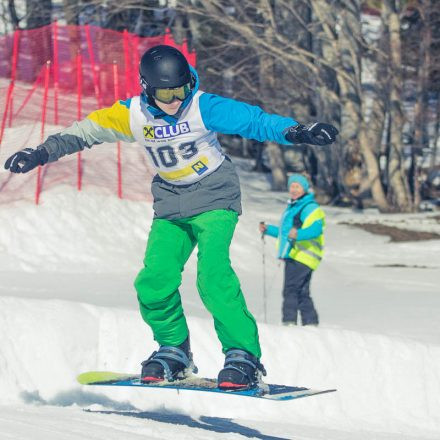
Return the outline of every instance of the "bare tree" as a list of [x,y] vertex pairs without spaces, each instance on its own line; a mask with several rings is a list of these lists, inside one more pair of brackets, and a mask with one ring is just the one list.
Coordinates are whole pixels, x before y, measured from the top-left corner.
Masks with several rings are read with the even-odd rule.
[[402,140],[402,134],[404,122],[404,116],[401,103],[402,101],[402,78],[401,55],[401,46],[399,8],[396,0],[384,0],[382,4],[382,16],[383,22],[387,29],[387,35],[389,39],[389,137],[388,164],[388,173],[389,187],[388,196],[389,202],[399,210],[407,211],[411,209],[411,202],[409,198],[409,190],[403,163]]
[[[180,6],[206,29],[215,27],[216,33],[214,37],[209,36],[210,48],[199,48],[204,52],[209,49],[212,55],[204,57],[209,74],[213,69],[208,65],[213,53],[218,54],[221,47],[222,55],[215,57],[216,72],[219,77],[226,70],[235,70],[233,97],[262,105],[266,110],[290,115],[303,122],[317,118],[342,126],[341,139],[337,154],[331,155],[328,149],[318,150],[308,148],[304,150],[316,165],[322,181],[330,193],[337,188],[355,199],[359,196],[363,165],[362,156],[368,142],[364,134],[364,146],[360,145],[362,121],[361,59],[362,39],[360,33],[360,1],[353,0],[330,4],[320,0],[291,2],[284,0],[252,2],[244,1],[237,3],[218,0],[200,3],[191,1],[181,2]],[[278,176],[283,172],[282,151],[270,144],[269,155],[275,167],[274,188],[284,188],[284,179]],[[370,153],[370,167],[378,169],[376,157]],[[253,73],[256,65],[260,65],[260,79],[256,82]],[[368,173],[377,176],[370,179],[380,184],[377,171]],[[386,209],[386,201],[380,206]],[[262,72],[270,72],[269,76]]]
[[[276,89],[275,68],[273,58],[266,53],[259,58],[259,97],[262,102],[270,102],[275,89]],[[280,146],[273,142],[267,142],[267,148],[272,175],[272,188],[275,190],[284,190],[286,186],[286,167],[282,150]],[[257,5],[260,13],[262,27],[260,32],[262,37],[266,41],[273,46],[274,36],[275,9],[271,7],[269,0],[260,0]]]
[[[104,4],[98,0],[64,0],[66,16],[73,23],[85,18],[84,8],[104,8],[105,25],[117,30],[125,29],[145,32],[145,23],[152,19],[149,34],[162,33],[166,26],[171,26],[178,43],[186,38],[198,54],[198,68],[205,91],[219,93],[263,107],[267,112],[283,114],[304,123],[315,120],[327,121],[341,129],[337,144],[326,148],[287,148],[271,142],[266,145],[275,189],[284,189],[287,170],[306,170],[318,188],[325,192],[329,200],[345,200],[360,206],[365,197],[371,196],[381,210],[409,210],[418,203],[416,153],[426,146],[426,138],[439,137],[440,117],[436,114],[437,123],[426,129],[433,117],[427,97],[431,90],[435,90],[435,68],[412,73],[413,67],[420,63],[439,66],[433,42],[440,39],[435,33],[435,11],[440,17],[440,4],[434,0],[414,1],[425,24],[418,32],[423,43],[417,47],[418,52],[407,50],[402,18],[408,15],[399,0],[384,0],[372,3],[381,10],[379,38],[372,42],[365,39],[362,27],[362,0],[243,0],[236,2],[229,0],[177,0],[161,2],[153,0],[110,0]],[[411,78],[417,81],[419,89],[415,122],[403,111],[404,86]],[[414,130],[413,166],[407,171],[404,156],[402,135],[409,125]],[[237,144],[245,154],[256,150],[257,166],[262,169],[262,149],[251,141],[245,143],[231,139],[229,145]],[[362,76],[368,62],[372,74],[367,89]]]
[[359,199],[362,177],[362,161],[359,137],[359,133],[362,123],[361,58],[361,48],[360,1],[354,0],[343,1],[337,6],[321,0],[311,2],[314,15],[317,19],[318,38],[321,42],[322,54],[331,64],[331,69],[323,69],[324,77],[324,91],[331,90],[331,85],[325,77],[333,76],[337,83],[337,90],[333,89],[333,95],[326,96],[327,105],[332,109],[330,114],[325,116],[341,128],[338,149],[340,159],[338,163],[339,180],[345,188],[345,193],[353,199]]
[[[298,0],[294,2],[285,0],[232,2],[225,0],[212,0],[205,2],[181,0],[178,7],[191,18],[192,28],[197,29],[197,41],[204,41],[197,50],[201,52],[202,74],[209,78],[214,91],[221,91],[220,79],[225,71],[234,71],[233,97],[262,105],[267,110],[292,116],[301,121],[320,119],[333,123],[341,128],[339,144],[330,150],[304,149],[308,164],[313,166],[329,192],[335,190],[348,196],[356,204],[369,192],[380,210],[410,210],[412,206],[403,153],[402,133],[406,119],[402,107],[402,91],[403,79],[400,15],[403,9],[395,0],[385,0],[377,4],[382,8],[380,37],[374,45],[365,40],[362,33],[361,0],[342,0],[331,2],[320,0]],[[278,176],[283,170],[283,150],[270,145],[268,152],[274,167],[274,187],[282,187],[283,179]],[[367,59],[373,60],[373,81],[369,90],[363,87],[362,76],[364,64]],[[285,23],[295,23],[294,30]],[[259,79],[254,77],[258,65]],[[282,87],[283,94],[276,92]]]
[[[320,71],[316,64],[319,58],[310,51],[310,23],[301,13],[310,9],[306,2],[300,2],[294,9],[290,2],[279,0],[272,1],[262,0],[255,2],[250,1],[234,2],[214,0],[209,2],[181,1],[179,6],[183,12],[191,17],[191,22],[198,22],[198,42],[202,34],[203,44],[196,46],[202,77],[210,79],[207,81],[214,91],[221,92],[223,87],[222,80],[225,72],[233,72],[234,89],[223,91],[238,99],[262,106],[267,111],[288,115],[302,121],[310,120],[311,109],[318,107],[309,92],[317,87],[323,87],[322,81],[316,81],[312,73]],[[267,148],[272,165],[274,188],[285,189],[285,179],[284,150],[274,143]]]
[[407,145],[407,149],[411,151],[411,163],[408,176],[414,205],[418,206],[420,202],[420,184],[422,172],[421,165],[426,152],[431,150],[430,166],[435,167],[436,151],[439,137],[440,119],[440,34],[440,3],[434,0],[416,1],[403,12],[401,19],[402,53],[402,62],[405,67],[404,74],[404,96],[411,105],[411,111],[407,112],[408,120],[407,127],[405,132]]

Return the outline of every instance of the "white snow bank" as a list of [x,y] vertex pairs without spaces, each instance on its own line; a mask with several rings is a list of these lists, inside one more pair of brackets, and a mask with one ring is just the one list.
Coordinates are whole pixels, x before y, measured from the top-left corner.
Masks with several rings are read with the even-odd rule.
[[131,272],[134,268],[138,269],[143,258],[146,241],[153,213],[151,203],[122,200],[112,196],[98,196],[96,191],[90,190],[79,192],[62,185],[43,195],[40,205],[20,201],[11,203],[0,210],[0,262],[2,271],[19,270],[30,272],[38,271],[72,273],[112,273]]
[[[155,347],[150,331],[135,311],[126,311],[68,302],[2,297],[0,301],[0,390],[0,404],[16,404],[21,401],[66,406],[77,404],[81,406],[96,405],[122,410],[138,409],[153,410],[161,406],[195,415],[277,422],[281,421],[344,430],[362,430],[435,436],[440,434],[440,347],[421,344],[408,340],[342,330],[315,328],[293,328],[259,324],[263,353],[263,362],[268,372],[267,382],[282,383],[321,389],[337,388],[338,392],[297,401],[277,403],[237,397],[175,391],[81,387],[75,383],[76,374],[88,370],[139,371],[139,364]],[[223,356],[210,320],[189,317],[194,357],[201,375],[214,377],[222,366]]]
[[[138,307],[132,282],[141,267],[153,213],[151,203],[122,200],[89,187],[80,192],[63,184],[44,193],[39,207],[22,200],[0,206],[0,296],[10,296],[66,299],[105,306]],[[363,222],[364,215],[345,209],[323,207],[327,211],[326,246],[324,261],[313,277],[312,294],[320,316],[322,325],[412,338],[425,343],[440,344],[438,317],[440,310],[438,256],[440,249],[440,240],[406,243],[389,243],[386,237],[378,236],[337,223],[342,219]],[[265,246],[265,274],[262,265],[262,243],[257,229],[259,220],[277,223],[285,205],[285,194],[267,192],[268,184],[258,175],[239,168],[243,190],[243,211],[231,247],[232,264],[239,277],[249,308],[258,320],[279,323],[281,318],[281,294],[284,268],[276,258],[275,241],[267,237]],[[183,275],[182,294],[185,299],[185,310],[192,316],[209,317],[195,289],[197,257],[195,251],[187,264]],[[411,230],[426,216],[413,216]],[[266,282],[267,309],[265,314],[263,282]],[[385,217],[377,214],[377,221],[384,221]],[[385,267],[388,265],[405,265],[410,267]]]

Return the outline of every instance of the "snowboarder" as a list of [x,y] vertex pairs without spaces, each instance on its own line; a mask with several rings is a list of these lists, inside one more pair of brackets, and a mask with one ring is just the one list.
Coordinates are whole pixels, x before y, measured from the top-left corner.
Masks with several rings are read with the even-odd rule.
[[235,134],[260,141],[270,140],[281,144],[304,143],[320,145],[333,143],[338,132],[332,125],[320,123],[304,126],[290,118],[266,113],[256,106],[200,91],[197,71],[190,66],[181,52],[169,46],[159,45],[145,52],[139,65],[142,93],[125,101],[119,100],[111,107],[94,111],[84,119],[48,139],[36,148],[26,148],[16,153],[6,161],[5,168],[15,173],[25,173],[36,167],[104,142],[137,142],[144,147],[152,165],[157,172],[152,182],[154,217],[149,235],[143,266],[135,281],[142,318],[151,328],[159,347],[142,365],[141,377],[146,382],[179,379],[193,367],[188,328],[184,315],[179,290],[183,268],[194,248],[198,244],[197,288],[204,304],[213,317],[215,329],[225,354],[225,363],[218,376],[218,386],[225,389],[241,389],[255,386],[263,369],[260,361],[261,353],[256,321],[247,308],[238,279],[231,266],[229,255],[229,248],[241,208],[239,180],[231,160],[222,152],[216,133]]
[[298,312],[300,312],[302,325],[318,325],[319,319],[310,294],[310,283],[313,272],[319,265],[323,256],[325,216],[323,211],[315,200],[314,195],[309,189],[309,183],[306,177],[300,174],[292,174],[288,180],[288,190],[291,198],[288,202],[287,207],[282,215],[279,227],[261,222],[259,228],[261,233],[278,238],[278,258],[283,259],[285,263],[282,314],[282,320],[284,325],[297,325]]

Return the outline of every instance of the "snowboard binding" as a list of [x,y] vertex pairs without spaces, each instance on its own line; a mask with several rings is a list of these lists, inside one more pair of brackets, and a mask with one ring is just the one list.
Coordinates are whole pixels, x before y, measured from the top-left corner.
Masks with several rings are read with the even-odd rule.
[[243,350],[239,349],[231,349],[226,352],[224,367],[219,373],[218,378],[218,388],[222,390],[241,390],[257,388],[264,389],[264,384],[262,381],[262,376],[266,376],[266,371],[258,358]]
[[159,351],[154,351],[148,359],[142,362],[141,382],[146,383],[162,382],[163,381],[172,382],[178,380],[183,380],[193,373],[196,374],[198,370],[194,364],[192,358],[192,353],[190,352],[188,338],[185,342],[178,346],[160,346]]

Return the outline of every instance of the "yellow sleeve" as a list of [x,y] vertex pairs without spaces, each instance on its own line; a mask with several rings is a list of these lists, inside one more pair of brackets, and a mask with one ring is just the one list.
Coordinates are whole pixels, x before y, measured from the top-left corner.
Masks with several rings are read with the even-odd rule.
[[130,111],[126,104],[126,101],[117,101],[112,107],[100,109],[90,113],[87,117],[88,120],[92,121],[98,132],[103,131],[101,133],[110,132],[119,140],[133,142],[134,138],[130,126]]

